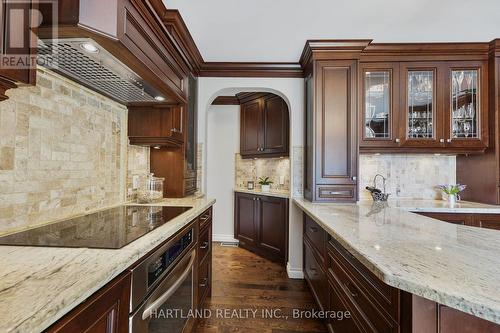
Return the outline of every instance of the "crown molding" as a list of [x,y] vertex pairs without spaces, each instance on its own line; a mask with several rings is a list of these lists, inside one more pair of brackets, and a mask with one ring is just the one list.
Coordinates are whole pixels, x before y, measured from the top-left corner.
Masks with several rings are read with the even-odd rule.
[[266,62],[204,62],[200,71],[200,76],[205,77],[269,77],[292,78],[303,78],[303,71],[299,63],[278,63]]
[[346,59],[356,57],[372,42],[372,39],[326,39],[322,40],[307,40],[306,42],[301,56],[299,62],[304,69],[315,54],[326,53],[332,58]]
[[210,104],[213,105],[240,105],[240,102],[236,96],[219,96]]

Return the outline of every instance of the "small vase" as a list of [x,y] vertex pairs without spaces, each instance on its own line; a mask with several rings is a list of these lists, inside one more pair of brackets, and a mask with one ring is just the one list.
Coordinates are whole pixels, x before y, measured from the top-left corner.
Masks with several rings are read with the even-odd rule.
[[447,200],[451,206],[455,205],[457,201],[457,195],[448,195],[447,198]]
[[270,185],[261,185],[261,191],[264,192],[269,192],[270,190]]

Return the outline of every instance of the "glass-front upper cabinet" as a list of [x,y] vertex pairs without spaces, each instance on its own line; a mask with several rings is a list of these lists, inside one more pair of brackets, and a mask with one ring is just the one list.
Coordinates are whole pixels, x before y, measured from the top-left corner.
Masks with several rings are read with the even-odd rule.
[[361,104],[363,121],[362,119],[361,137],[360,146],[385,146],[396,145],[394,133],[395,124],[397,124],[397,115],[398,109],[397,94],[399,87],[398,83],[399,81],[398,64],[388,63],[371,63],[367,64],[361,64],[361,85],[362,99]]
[[400,140],[402,145],[413,146],[440,146],[445,140],[440,138],[441,134],[442,115],[439,109],[440,106],[437,100],[437,68],[420,66],[415,64],[402,65],[402,78],[405,83],[401,95],[404,100],[403,116],[404,121],[401,127],[402,132]]
[[447,146],[468,146],[487,147],[487,103],[487,92],[482,88],[487,86],[487,81],[486,63],[478,62],[464,62],[449,65],[447,79],[448,93],[447,114],[447,125],[445,129],[446,135]]

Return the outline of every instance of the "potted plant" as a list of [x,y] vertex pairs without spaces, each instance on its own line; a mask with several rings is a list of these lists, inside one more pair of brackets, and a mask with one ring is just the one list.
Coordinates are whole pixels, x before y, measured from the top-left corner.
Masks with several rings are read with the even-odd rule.
[[456,184],[457,185],[450,184],[446,184],[448,185],[439,185],[438,188],[442,191],[443,197],[443,199],[447,200],[451,205],[455,204],[457,200],[461,200],[460,199],[459,193],[463,191],[466,187],[466,185]]
[[270,184],[274,183],[268,178],[270,177],[260,177],[258,182],[261,186],[262,193],[263,192],[269,192],[270,190]]

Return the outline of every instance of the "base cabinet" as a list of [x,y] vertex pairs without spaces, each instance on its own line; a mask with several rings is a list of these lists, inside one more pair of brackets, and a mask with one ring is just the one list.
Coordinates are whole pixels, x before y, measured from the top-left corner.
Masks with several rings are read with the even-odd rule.
[[261,195],[257,195],[235,192],[235,238],[239,240],[240,246],[253,252],[263,257],[276,262],[285,263],[287,259],[288,217],[288,199]]
[[130,284],[131,274],[128,272],[118,277],[96,293],[83,303],[69,313],[69,314],[45,331],[52,333],[73,333],[77,332],[96,333],[126,333],[130,330],[128,324],[129,314]]
[[418,214],[440,220],[446,222],[457,224],[477,227],[491,229],[500,230],[500,214],[479,214],[457,213],[428,213],[424,212]]
[[325,323],[331,333],[359,332],[374,333],[467,333],[500,332],[500,325],[485,320],[389,286],[379,279],[338,242],[334,239],[311,218],[304,213],[304,275],[320,310],[329,311],[330,315],[326,316]]
[[212,208],[210,208],[199,216],[198,261],[198,285],[197,289],[198,299],[198,308],[203,308],[206,298],[211,296],[212,276]]

